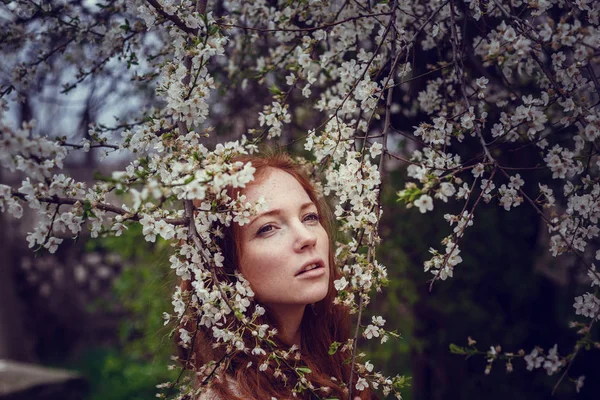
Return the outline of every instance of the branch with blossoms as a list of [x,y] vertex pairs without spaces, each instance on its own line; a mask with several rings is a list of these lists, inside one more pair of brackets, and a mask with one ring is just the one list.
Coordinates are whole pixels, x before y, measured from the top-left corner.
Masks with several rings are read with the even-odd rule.
[[[398,192],[399,199],[425,213],[434,209],[433,195],[445,202],[454,197],[458,200],[466,199],[464,211],[478,179],[483,179],[478,197],[488,204],[495,199],[507,211],[527,201],[547,224],[551,233],[550,248],[553,256],[571,252],[581,259],[593,283],[596,275],[591,257],[599,258],[600,251],[589,249],[598,245],[597,213],[596,206],[599,191],[597,141],[600,136],[598,128],[598,96],[587,87],[596,87],[592,72],[597,61],[594,48],[579,17],[592,12],[588,6],[579,5],[558,7],[571,9],[572,21],[561,20],[557,24],[547,12],[554,5],[548,4],[545,9],[522,7],[508,9],[499,1],[489,2],[484,14],[478,2],[469,2],[469,8],[460,10],[455,1],[438,24],[427,46],[449,49],[452,72],[427,83],[426,90],[420,92],[418,100],[421,109],[433,117],[433,124],[421,124],[413,134],[425,142],[423,150],[415,150],[407,173],[418,182],[409,182],[404,190]],[[524,190],[525,182],[520,174],[510,175],[516,168],[505,168],[501,144],[524,143],[517,151],[536,146],[540,153],[539,160],[555,179],[564,180],[563,202],[560,206],[550,180],[539,184],[540,194],[536,200]],[[462,260],[458,256],[450,263],[456,244],[452,243],[445,256],[432,249],[434,257],[425,263],[425,270],[434,273],[435,279],[451,277],[454,267]],[[449,151],[468,140],[468,135],[477,139],[482,154],[473,156],[467,164]],[[483,19],[491,28],[486,37],[468,37],[468,32],[460,32],[458,20],[474,24]],[[479,166],[473,169],[473,184],[469,187],[460,174],[461,167],[469,164]],[[527,82],[529,76],[536,86],[536,94],[522,90],[519,78]],[[478,68],[469,71],[465,63],[464,53],[476,54],[472,62]],[[436,34],[444,27],[450,31],[450,44]],[[580,348],[576,346],[575,352],[565,359],[566,373]],[[574,139],[574,150],[563,145],[565,133]],[[509,183],[496,186],[495,171]],[[446,177],[442,172],[449,166],[458,172]],[[451,226],[458,221],[458,217],[447,214],[446,218]],[[596,294],[586,293],[585,300],[595,304]],[[474,206],[466,219],[470,225],[476,211]],[[550,217],[542,209],[551,210],[560,217]],[[575,306],[577,314],[583,297],[579,296]],[[587,21],[592,26],[597,26],[597,17]],[[456,191],[455,183],[463,184],[463,190]],[[528,15],[544,17],[538,20],[528,19]],[[496,121],[491,130],[487,126],[489,120]],[[521,97],[522,103],[510,103]],[[585,168],[579,158],[587,160]],[[486,76],[469,75],[483,72]]]
[[[462,347],[455,344],[450,345],[451,354],[463,355],[467,358],[474,356],[484,356],[486,360],[485,374],[489,375],[496,360],[504,360],[506,373],[512,373],[514,369],[513,360],[518,359],[523,359],[527,371],[532,371],[543,368],[549,377],[562,371],[552,390],[552,396],[568,373],[576,357],[581,350],[600,349],[600,342],[592,340],[591,331],[600,314],[600,301],[593,295],[588,293],[583,296],[576,297],[575,309],[578,315],[592,318],[588,323],[576,322],[570,322],[570,328],[577,329],[577,333],[580,337],[576,343],[572,352],[566,355],[560,355],[556,344],[545,353],[544,349],[536,345],[528,354],[522,349],[517,352],[502,352],[502,346],[498,345],[490,347],[488,351],[479,350],[476,346],[477,341],[468,336],[468,347]],[[574,383],[576,392],[579,393],[584,384],[585,375],[581,375],[576,379],[569,379]]]
[[[0,209],[20,218],[27,207],[37,215],[38,224],[27,238],[31,246],[56,251],[63,239],[88,229],[92,237],[122,233],[129,224],[141,223],[145,241],[172,240],[171,268],[189,287],[176,287],[167,319],[175,321],[180,344],[191,351],[199,328],[212,330],[214,344],[226,354],[217,365],[194,366],[207,385],[236,351],[252,355],[261,372],[293,381],[296,394],[308,390],[318,398],[320,388],[311,387],[310,371],[290,361],[299,349],[276,349],[270,341],[277,334],[269,325],[257,324],[265,310],[255,302],[248,282],[240,275],[230,276],[223,271],[223,253],[219,245],[225,227],[244,224],[265,204],[248,204],[243,196],[229,197],[226,187],[243,188],[253,180],[253,169],[231,161],[238,155],[255,153],[261,145],[304,146],[306,166],[321,183],[322,192],[334,201],[334,214],[342,234],[334,254],[343,276],[334,282],[337,292],[336,305],[347,307],[355,316],[354,334],[348,343],[332,343],[330,351],[351,354],[350,396],[369,388],[400,397],[406,377],[387,378],[360,360],[359,339],[385,341],[398,334],[384,330],[385,319],[378,315],[363,323],[363,314],[372,296],[388,283],[386,268],[377,259],[382,188],[392,160],[401,161],[409,178],[404,188],[397,191],[398,200],[426,215],[442,202],[455,209],[444,216],[452,232],[441,241],[446,250],[431,249],[423,270],[433,275],[429,286],[458,274],[466,230],[473,225],[479,209],[488,203],[509,211],[525,203],[534,208],[551,233],[548,245],[552,255],[573,254],[581,259],[593,287],[597,282],[600,182],[598,144],[600,137],[600,87],[595,71],[598,65],[598,15],[587,2],[510,4],[505,1],[369,2],[283,2],[267,7],[258,2],[231,1],[216,7],[211,2],[150,0],[138,3],[111,1],[111,10],[89,9],[80,20],[77,7],[59,13],[34,2],[15,0],[19,12],[8,6],[10,40],[0,43],[0,51],[16,54],[11,66],[12,78],[3,77],[0,119],[1,167],[24,178],[17,186],[0,185]],[[14,117],[4,105],[16,103],[33,81],[62,58],[68,59],[80,74],[64,86],[70,89],[114,64],[141,65],[131,78],[134,88],[152,84],[155,107],[109,128],[97,123],[81,143],[45,137],[32,121],[11,127]],[[92,184],[76,181],[61,171],[67,156],[98,147],[127,159],[128,165],[108,178],[97,176]],[[583,341],[573,354],[560,358],[556,348],[527,355],[476,350],[473,343],[452,352],[486,357],[490,368],[494,360],[519,358],[567,373],[579,350],[597,345]],[[589,292],[575,298],[575,313],[597,320],[598,294]],[[40,44],[39,54],[29,54],[27,45],[53,31],[65,36],[61,42]],[[526,153],[527,166],[509,164],[509,156]],[[181,392],[197,397],[201,390],[181,382]],[[536,186],[530,185],[532,172],[542,172]],[[243,338],[247,331],[258,332],[253,343]],[[227,95],[245,99],[230,107]],[[47,25],[33,23],[42,14]]]
[[[1,50],[7,53],[5,60],[10,76],[1,78],[3,89],[0,97],[5,97],[16,90],[18,96],[24,96],[45,70],[49,70],[59,63],[64,64],[57,68],[77,70],[73,79],[62,83],[63,94],[73,90],[89,77],[101,74],[110,60],[119,57],[127,58],[128,64],[138,62],[129,50],[137,46],[142,35],[146,31],[138,24],[129,24],[128,5],[115,2],[109,7],[87,7],[81,4],[72,3],[67,6],[50,2],[44,4],[33,1],[6,2],[3,12],[6,23],[5,34],[0,45]],[[30,51],[23,43],[35,41],[34,51]],[[82,61],[79,52],[84,52],[87,63]],[[39,29],[50,28],[40,36]]]

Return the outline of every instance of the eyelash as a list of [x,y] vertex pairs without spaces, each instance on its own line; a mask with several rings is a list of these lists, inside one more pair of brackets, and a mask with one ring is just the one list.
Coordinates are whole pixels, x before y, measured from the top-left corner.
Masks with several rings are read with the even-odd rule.
[[[308,213],[303,219],[303,221],[320,221],[320,216],[316,213]],[[273,225],[272,224],[268,224],[263,226],[257,231],[257,235],[260,235],[269,232],[273,229]],[[272,229],[267,229],[267,228],[271,228]]]
[[320,221],[320,216],[316,213],[310,213],[305,216],[304,220],[307,220],[310,216],[311,218],[311,220]]
[[260,235],[267,232],[271,231],[273,229],[268,229],[268,230],[265,228],[273,228],[273,225],[269,224],[262,227],[257,231],[257,235]]

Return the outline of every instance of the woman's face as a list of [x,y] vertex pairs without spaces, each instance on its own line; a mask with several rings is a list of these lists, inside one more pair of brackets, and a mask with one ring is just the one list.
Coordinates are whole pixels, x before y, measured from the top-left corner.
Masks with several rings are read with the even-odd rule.
[[269,209],[251,219],[250,223],[240,227],[240,270],[252,287],[258,300],[275,311],[291,306],[302,306],[322,300],[328,292],[330,270],[328,265],[329,247],[329,239],[326,231],[321,224],[316,205],[311,200],[307,193],[293,176],[279,169],[271,168],[265,171],[261,181],[248,187],[244,193],[250,202],[256,202],[263,196]]

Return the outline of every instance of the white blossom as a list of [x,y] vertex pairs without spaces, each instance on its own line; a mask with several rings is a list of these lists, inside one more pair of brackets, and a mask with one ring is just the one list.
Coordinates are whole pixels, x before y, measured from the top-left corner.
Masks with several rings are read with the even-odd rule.
[[426,213],[428,211],[432,211],[433,209],[433,199],[428,195],[423,195],[413,203],[415,204],[414,205],[420,209],[418,210],[422,213]]
[[554,347],[549,350],[543,365],[543,367],[546,371],[549,376],[557,372],[561,368],[562,364],[558,355],[557,349],[557,345],[555,343]]
[[380,335],[380,330],[377,326],[370,324],[364,329],[363,336],[368,339],[372,339],[374,337],[379,337]]

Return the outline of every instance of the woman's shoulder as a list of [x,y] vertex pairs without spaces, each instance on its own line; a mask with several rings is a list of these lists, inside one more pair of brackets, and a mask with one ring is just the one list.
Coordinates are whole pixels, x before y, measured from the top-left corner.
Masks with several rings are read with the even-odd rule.
[[[210,386],[209,387],[204,388],[200,394],[197,400],[228,400]],[[236,396],[241,396],[239,391],[238,386],[232,376],[226,375],[225,378],[220,378],[225,380],[227,388]]]
[[226,400],[219,394],[213,389],[209,387],[210,388],[205,388],[200,395],[197,400]]
[[202,391],[197,399],[198,400],[222,400],[222,398],[217,394],[215,392],[212,388],[207,388]]

